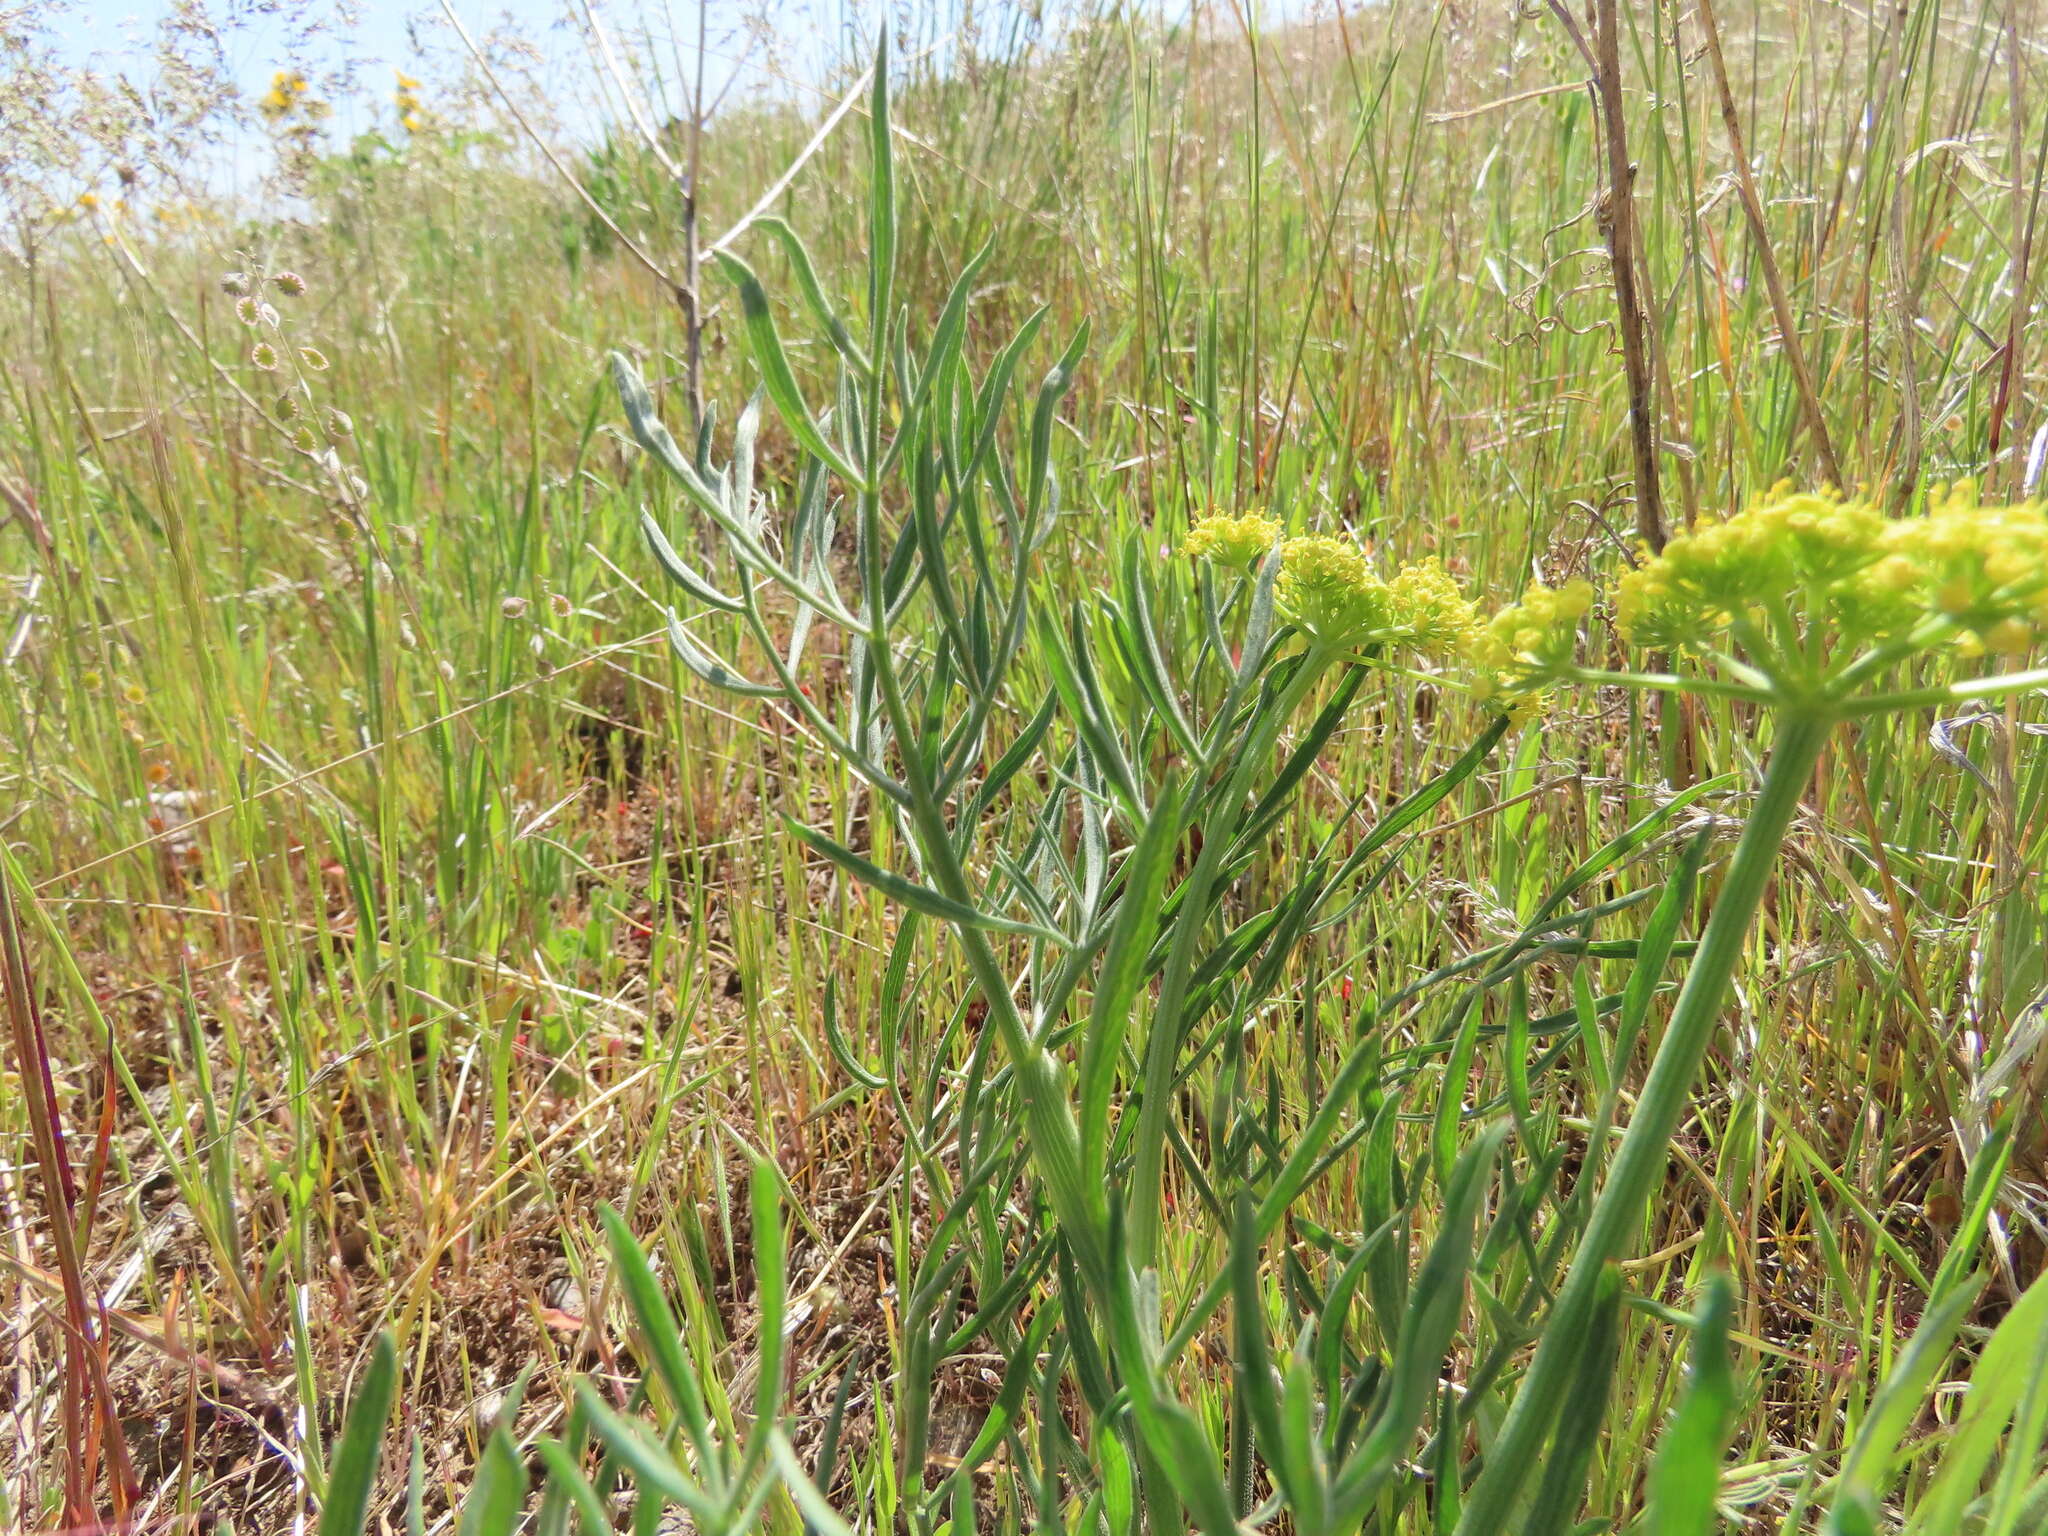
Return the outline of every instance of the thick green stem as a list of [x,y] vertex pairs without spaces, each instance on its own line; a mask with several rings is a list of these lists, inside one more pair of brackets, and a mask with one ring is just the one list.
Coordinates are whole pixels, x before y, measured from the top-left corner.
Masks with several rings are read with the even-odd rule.
[[1511,1529],[1510,1517],[1521,1487],[1536,1464],[1572,1379],[1585,1322],[1591,1316],[1603,1268],[1639,1239],[1645,1205],[1667,1172],[1670,1142],[1689,1105],[1698,1071],[1719,1024],[1729,990],[1788,829],[1834,721],[1828,714],[1786,711],[1777,716],[1778,734],[1759,794],[1606,1183],[1595,1203],[1582,1241],[1561,1289],[1521,1387],[1495,1439],[1457,1527],[1458,1536],[1496,1536]]

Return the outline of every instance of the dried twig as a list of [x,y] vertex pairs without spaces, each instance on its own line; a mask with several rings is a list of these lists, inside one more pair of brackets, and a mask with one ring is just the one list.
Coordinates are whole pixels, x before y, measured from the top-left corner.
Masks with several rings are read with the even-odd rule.
[[78,1238],[80,1196],[64,1140],[54,1078],[15,896],[13,862],[0,853],[0,984],[4,989],[10,1035],[43,1196],[44,1212],[62,1288],[65,1350],[61,1409],[67,1450],[65,1461],[65,1526],[74,1529],[98,1529],[94,1493],[99,1449],[105,1453],[115,1521],[124,1521],[137,1489],[108,1378],[102,1307],[89,1289]]
[[1848,489],[1835,452],[1771,243],[1742,134],[1736,103],[1731,89],[1712,0],[1699,0],[1699,15],[1724,124],[1732,152],[1738,193],[1757,251],[1780,337],[1827,482],[1839,489]]
[[1899,470],[1893,478],[1892,497],[1895,510],[1903,511],[1919,481],[1923,456],[1923,426],[1913,354],[1916,338],[1914,286],[1909,282],[1905,248],[1905,203],[1908,179],[1904,170],[1897,174],[1889,207],[1887,239],[1892,276],[1892,309],[1898,340],[1900,427],[1904,450]]
[[461,21],[449,0],[442,0],[442,10],[481,71],[520,127],[553,168],[590,211],[636,260],[655,278],[673,291],[679,284],[654,257],[624,232],[545,140],[531,125]]
[[1607,173],[1598,208],[1598,222],[1609,252],[1628,397],[1638,533],[1654,554],[1665,544],[1658,462],[1659,439],[1648,349],[1649,339],[1639,282],[1633,194],[1635,170],[1628,153],[1618,34],[1617,0],[1594,0],[1595,37],[1591,48],[1561,0],[1550,0],[1551,7],[1595,72],[1589,85],[1602,116]]
[[2026,119],[2021,62],[2021,39],[2014,12],[2017,0],[2011,0],[2004,15],[2004,44],[2008,73],[2010,132],[2010,209],[2013,228],[2019,234],[2006,336],[1998,381],[1988,422],[1987,459],[1995,463],[2016,380],[2020,377],[2024,323],[2030,307],[2029,288],[2031,257],[2042,195],[2044,160],[2048,160],[2048,124],[2044,124],[2044,138],[2036,152],[2031,197],[2026,194],[2024,172],[2024,131]]

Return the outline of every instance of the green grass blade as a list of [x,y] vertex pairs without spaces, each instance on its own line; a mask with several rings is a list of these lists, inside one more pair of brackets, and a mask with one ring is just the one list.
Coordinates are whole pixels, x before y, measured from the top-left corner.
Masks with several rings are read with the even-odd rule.
[[363,1536],[375,1485],[383,1435],[389,1419],[397,1384],[398,1368],[394,1343],[389,1333],[381,1333],[373,1348],[371,1359],[348,1413],[330,1467],[325,1502],[320,1513],[319,1536]]
[[699,1456],[700,1474],[715,1494],[720,1492],[718,1463],[713,1455],[710,1418],[698,1374],[668,1302],[645,1254],[618,1211],[606,1203],[599,1211],[613,1257],[614,1268],[656,1374],[667,1389],[684,1428]]
[[1663,1432],[1650,1473],[1648,1520],[1652,1529],[1675,1536],[1709,1536],[1719,1528],[1721,1472],[1737,1401],[1727,1339],[1734,1292],[1724,1273],[1714,1272],[1694,1321],[1687,1382],[1675,1413]]
[[1586,1329],[1579,1363],[1527,1522],[1523,1536],[1570,1536],[1585,1495],[1587,1473],[1605,1427],[1607,1405],[1615,1379],[1622,1307],[1622,1278],[1618,1265],[1605,1268]]

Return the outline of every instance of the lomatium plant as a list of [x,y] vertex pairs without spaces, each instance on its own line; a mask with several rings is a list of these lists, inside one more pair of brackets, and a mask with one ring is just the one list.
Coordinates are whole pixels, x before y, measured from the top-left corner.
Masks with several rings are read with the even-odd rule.
[[[885,69],[871,116],[870,250],[865,335],[839,316],[789,227],[761,220],[839,374],[829,412],[807,401],[754,268],[722,252],[762,384],[718,465],[709,426],[684,448],[634,365],[614,360],[630,430],[692,518],[681,527],[651,507],[642,529],[680,600],[666,626],[678,662],[707,686],[783,710],[865,790],[832,827],[788,823],[830,871],[891,900],[901,913],[876,1016],[842,1020],[827,993],[825,1032],[850,1083],[890,1105],[932,1212],[929,1235],[902,1258],[899,1362],[889,1381],[895,1477],[861,1522],[922,1533],[978,1526],[976,1474],[1001,1452],[1042,1528],[1234,1535],[1281,1517],[1302,1536],[1429,1530],[1555,1536],[1574,1530],[1614,1368],[1626,1260],[1713,1033],[1775,858],[1830,729],[1844,718],[2027,686],[2042,674],[1885,691],[1917,654],[2022,649],[2045,620],[2040,514],[1945,497],[1926,516],[1898,523],[1860,501],[1783,494],[1680,539],[1626,577],[1616,602],[1627,639],[1684,658],[1677,674],[1603,670],[1579,660],[1592,588],[1538,589],[1487,623],[1438,564],[1382,569],[1359,544],[1235,509],[1197,518],[1165,565],[1155,537],[1129,531],[1108,593],[1049,612],[1035,565],[1066,527],[1052,441],[1087,335],[1073,337],[1019,416],[1011,385],[1043,322],[1034,314],[977,377],[964,348],[983,254],[966,263],[921,348],[895,305],[896,202]],[[1759,706],[1771,737],[1770,766],[1605,1183],[1596,1147],[1546,1234],[1529,1223],[1555,1186],[1564,1147],[1530,1147],[1526,1169],[1495,1168],[1510,1122],[1463,1104],[1488,997],[1636,897],[1572,910],[1566,902],[1665,821],[1668,806],[1579,868],[1515,938],[1360,1006],[1327,1081],[1306,1041],[1305,1119],[1282,1130],[1246,1091],[1245,1033],[1279,1001],[1292,958],[1384,885],[1402,841],[1553,688],[1583,682],[1715,695]],[[780,1487],[815,1530],[837,1529],[830,1458],[801,1467],[780,1430],[782,1359],[763,1360],[751,1424],[713,1425],[702,1405],[716,1399],[615,1222],[649,1365],[666,1384],[655,1443],[590,1400],[580,1424],[653,1496],[686,1504],[701,1530],[739,1533]],[[1397,670],[1477,692],[1497,707],[1479,739],[1340,852],[1334,833],[1284,872],[1267,866],[1271,834],[1369,684]],[[1694,1381],[1649,1479],[1654,1530],[1710,1530],[1723,1450],[1728,1293],[1713,1288],[1695,1323]],[[1600,947],[1643,972],[1620,998],[1585,997],[1553,1030],[1617,1015],[1622,1039],[1643,1035],[1698,867],[1695,847],[1642,938]],[[1003,1359],[996,1402],[948,1476],[927,1479],[939,1367],[968,1348]],[[1874,1413],[1840,1474],[1832,1508],[1846,1520],[1876,1497],[1900,1424]],[[799,450],[788,512],[754,478],[764,401]],[[1341,1167],[1356,1181],[1364,1230],[1344,1237],[1316,1227],[1301,1197]],[[1972,1291],[1961,1243],[1926,1324],[1935,1364]],[[805,648],[821,623],[844,637],[844,680],[826,693],[805,681]],[[919,996],[914,961],[934,936],[959,964],[960,996]],[[1228,1390],[1218,1397],[1191,1349],[1229,1303]],[[1530,1132],[1530,1020],[1509,1028],[1514,1123]],[[760,1251],[763,1339],[780,1336],[784,1301],[773,1242]],[[1417,1114],[1403,1095],[1422,1061],[1443,1062],[1435,1104]],[[583,1506],[575,1441],[541,1448]],[[1416,1023],[1430,987],[1448,978],[1455,1001],[1433,1031]],[[1281,1226],[1319,1234],[1328,1265],[1312,1276]],[[1492,1409],[1528,1342],[1537,1345],[1503,1419]],[[755,1181],[756,1230],[776,1228],[774,1182]],[[1429,1123],[1423,1155],[1404,1163],[1401,1130]],[[841,511],[852,517],[851,560],[837,554]],[[1183,1105],[1206,1096],[1198,1139]],[[1468,1325],[1467,1291],[1493,1298]]]
[[[690,533],[650,510],[644,534],[682,601],[667,625],[677,659],[704,684],[785,710],[866,789],[838,826],[789,825],[830,868],[896,902],[902,916],[879,1017],[826,1021],[840,1064],[858,1087],[891,1103],[935,1216],[903,1283],[902,1367],[891,1379],[900,1507],[868,1510],[874,1528],[971,1529],[976,1471],[1003,1449],[1043,1528],[1232,1532],[1280,1508],[1308,1536],[1358,1529],[1384,1503],[1398,1521],[1429,1481],[1411,1459],[1456,1330],[1500,1130],[1445,1142],[1419,1272],[1406,1262],[1421,1184],[1370,1175],[1376,1240],[1347,1254],[1325,1326],[1270,1349],[1268,1315],[1292,1309],[1287,1250],[1264,1251],[1306,1190],[1359,1156],[1391,1175],[1399,1101],[1380,1087],[1381,1021],[1414,998],[1362,999],[1333,1079],[1307,1083],[1307,1120],[1279,1135],[1244,1089],[1244,1034],[1286,984],[1290,955],[1385,882],[1403,835],[1477,768],[1506,726],[1500,723],[1373,824],[1344,818],[1303,865],[1254,881],[1282,815],[1369,682],[1389,671],[1459,663],[1479,635],[1473,607],[1434,563],[1381,573],[1358,545],[1325,535],[1289,538],[1256,511],[1201,518],[1181,541],[1196,562],[1160,561],[1157,537],[1129,529],[1112,589],[1090,605],[1048,610],[1035,566],[1070,527],[1053,452],[1057,413],[1085,350],[1085,328],[1053,363],[1025,413],[1012,412],[1012,384],[1044,321],[1033,314],[977,377],[963,346],[985,253],[966,263],[921,347],[895,306],[896,205],[885,68],[876,70],[865,335],[839,317],[791,229],[760,220],[839,371],[829,412],[806,401],[761,281],[738,256],[723,253],[763,392],[736,421],[730,461],[714,464],[708,428],[687,448],[668,431],[637,368],[615,360],[631,431],[691,515]],[[1006,1357],[999,1402],[953,1474],[926,1487],[938,1367],[970,1345]],[[758,1498],[765,1455],[735,1470],[704,1452],[676,1479],[703,1529],[734,1530]],[[801,455],[788,514],[754,480],[764,399]],[[1240,1358],[1219,1400],[1189,1350],[1228,1299]],[[968,983],[958,998],[916,997],[911,962],[936,924]],[[845,682],[826,693],[803,680],[805,648],[819,624],[844,636]],[[1370,1265],[1379,1354],[1357,1353],[1346,1315]],[[1198,1146],[1182,1107],[1191,1092],[1211,1101]],[[841,510],[853,521],[850,563],[834,553]],[[1037,1399],[1037,1434],[1016,1434],[1025,1398]]]
[[[751,1177],[752,1363],[747,1391],[718,1376],[721,1339],[690,1265],[656,1267],[617,1212],[604,1217],[639,1380],[583,1387],[560,1430],[513,1443],[518,1386],[489,1436],[460,1529],[498,1536],[520,1523],[528,1463],[548,1468],[539,1536],[611,1529],[623,1483],[637,1490],[633,1529],[653,1533],[679,1505],[699,1532],[1094,1532],[1568,1536],[1616,1528],[1583,1509],[1619,1369],[1631,1258],[1781,845],[1831,728],[1848,719],[2048,682],[2030,671],[1935,687],[1900,677],[1921,658],[2025,651],[2048,623],[2048,529],[2038,508],[1984,508],[1960,491],[1901,521],[1860,500],[1783,493],[1678,539],[1624,577],[1613,603],[1625,640],[1678,671],[1611,670],[1583,657],[1593,588],[1539,589],[1487,621],[1437,563],[1384,567],[1360,544],[1237,508],[1161,533],[1074,507],[1054,444],[1088,336],[1074,335],[1028,389],[1042,310],[979,363],[967,341],[992,327],[976,254],[926,324],[896,291],[897,206],[887,67],[877,67],[869,117],[868,266],[863,314],[843,318],[788,225],[761,217],[748,234],[785,267],[830,383],[800,377],[755,267],[720,249],[761,391],[735,419],[723,463],[712,421],[679,443],[638,366],[614,357],[617,390],[645,463],[643,535],[672,599],[665,626],[680,676],[778,715],[834,766],[834,795],[788,805],[794,879],[889,902],[895,926],[871,1007],[844,1012],[836,985],[811,1001],[844,1084],[902,1137],[904,1176],[889,1189],[889,1360],[847,1359],[822,1436],[799,1449],[791,1391],[798,1364],[779,1172],[764,1160]],[[1680,940],[1707,843],[1696,839],[1669,880],[1574,907],[1704,792],[1682,791],[1581,861],[1509,936],[1414,976],[1397,964],[1354,997],[1319,984],[1320,947],[1390,885],[1435,813],[1550,692],[1579,683],[1708,695],[1754,710],[1770,762],[1699,944]],[[1783,1529],[1865,1533],[1980,1282],[1969,1271],[1997,1191],[1999,1157],[1984,1157],[1915,1335],[1837,1462],[1815,1452]],[[1644,1533],[1701,1536],[1716,1529],[1733,1396],[1729,1287],[1710,1282],[1690,1322],[1690,1375],[1649,1470],[1607,1467],[1604,1497],[1625,1505],[1647,1486]],[[1372,816],[1362,793],[1308,834],[1289,812],[1337,733],[1414,689],[1469,689],[1494,706],[1470,743],[1403,742],[1435,768]],[[2001,1323],[1909,1536],[1961,1531],[2010,1422],[2048,1298],[2044,1282]],[[1580,1142],[1536,1095],[1573,1045],[1619,1068],[1653,1031],[1671,962],[1691,963],[1612,1161],[1607,1134],[1627,1093],[1614,1069]],[[359,1533],[397,1367],[388,1344],[375,1356],[333,1462],[322,1531]],[[1625,989],[1533,1017],[1544,965],[1590,955],[1630,971]],[[1055,609],[1040,562],[1088,538],[1112,565],[1102,592]],[[993,1390],[963,1439],[939,1437],[942,1371],[970,1356]],[[863,1395],[877,1427],[858,1470],[840,1456],[841,1415]],[[794,449],[786,479],[756,478],[764,420]],[[1978,1530],[2015,1536],[2030,1493],[2017,1482]],[[1468,1103],[1492,1044],[1506,1070],[1500,1097]],[[1649,909],[1639,937],[1593,939],[1596,922]]]
[[[1921,685],[1900,679],[1914,661],[1944,653],[1962,660],[2027,653],[2048,633],[2048,516],[2039,505],[1983,506],[1969,485],[1933,495],[1924,514],[1894,519],[1868,500],[1779,488],[1744,510],[1684,534],[1622,576],[1614,596],[1615,626],[1631,648],[1674,656],[1682,671],[1652,673],[1590,665],[1580,659],[1580,624],[1594,604],[1590,585],[1535,590],[1488,622],[1473,649],[1492,686],[1526,696],[1557,684],[1582,683],[1735,700],[1757,708],[1771,748],[1763,779],[1646,1081],[1512,1406],[1490,1444],[1456,1530],[1474,1536],[1508,1530],[1553,1429],[1562,1443],[1571,1432],[1559,1419],[1582,1361],[1588,1328],[1658,1186],[1780,850],[1830,733],[1841,722],[1941,704],[1993,698],[2048,683],[2048,670],[1994,671],[1973,681]],[[1830,1531],[1874,1530],[1875,1493],[1867,1474],[1879,1453],[1852,1448],[1830,1516]],[[1928,1325],[1959,1323],[1970,1243],[1958,1240],[1929,1300]]]

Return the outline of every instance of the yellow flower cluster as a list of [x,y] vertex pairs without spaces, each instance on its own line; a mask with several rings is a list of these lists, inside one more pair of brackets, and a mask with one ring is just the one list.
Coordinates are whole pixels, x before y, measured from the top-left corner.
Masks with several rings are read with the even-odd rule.
[[1591,610],[1594,593],[1585,580],[1572,580],[1556,591],[1537,583],[1529,588],[1520,602],[1494,614],[1474,646],[1475,655],[1505,670],[1517,666],[1533,670],[1552,670],[1569,664],[1575,645],[1579,621]]
[[1184,542],[1184,552],[1193,558],[1209,560],[1224,566],[1244,571],[1256,570],[1280,537],[1281,529],[1278,521],[1255,511],[1240,514],[1212,513],[1196,521]]
[[1851,645],[1905,643],[1931,620],[1947,620],[1927,641],[1953,636],[1973,650],[2025,651],[2048,631],[2048,517],[2039,505],[1981,506],[1971,485],[1935,495],[1925,516],[1895,520],[1867,501],[1775,488],[1767,497],[1725,520],[1703,525],[1624,577],[1617,592],[1617,619],[1626,639],[1648,647],[1678,649],[1710,641],[1733,628],[1764,663],[1794,640],[1787,627],[1812,626]]
[[1912,569],[1912,591],[1925,609],[1955,624],[1966,649],[2018,655],[2048,640],[2048,509],[2038,502],[2001,506],[1979,505],[1974,486],[1966,483],[1935,499],[1926,516],[1897,524],[1891,532],[1886,567],[1896,563]]
[[309,104],[309,83],[303,74],[296,71],[279,71],[274,74],[270,90],[259,100],[259,110],[271,120],[280,120],[291,116]]
[[1447,652],[1470,648],[1479,631],[1476,608],[1434,557],[1399,568],[1388,588],[1394,612],[1402,617],[1412,643],[1422,649]]
[[[1363,551],[1348,540],[1313,534],[1281,541],[1275,602],[1280,616],[1317,648],[1336,652],[1393,643],[1439,653],[1462,653],[1476,630],[1476,611],[1441,565],[1433,560],[1402,567],[1390,580],[1380,577]],[[1261,514],[1213,514],[1196,522],[1183,546],[1188,554],[1245,572],[1255,570],[1281,536],[1278,522]]]
[[1467,649],[1479,673],[1476,692],[1519,721],[1542,711],[1544,682],[1571,663],[1581,621],[1591,609],[1595,592],[1585,580],[1573,580],[1554,590],[1537,583],[1529,588],[1520,602],[1496,613],[1474,636]]
[[1327,536],[1308,536],[1288,540],[1283,546],[1276,602],[1281,615],[1315,644],[1330,649],[1346,649],[1387,636],[1396,626],[1390,589],[1374,572],[1364,554],[1350,542]]
[[428,125],[429,116],[417,93],[421,87],[421,81],[395,70],[396,86],[393,99],[401,124],[408,133],[418,133]]

